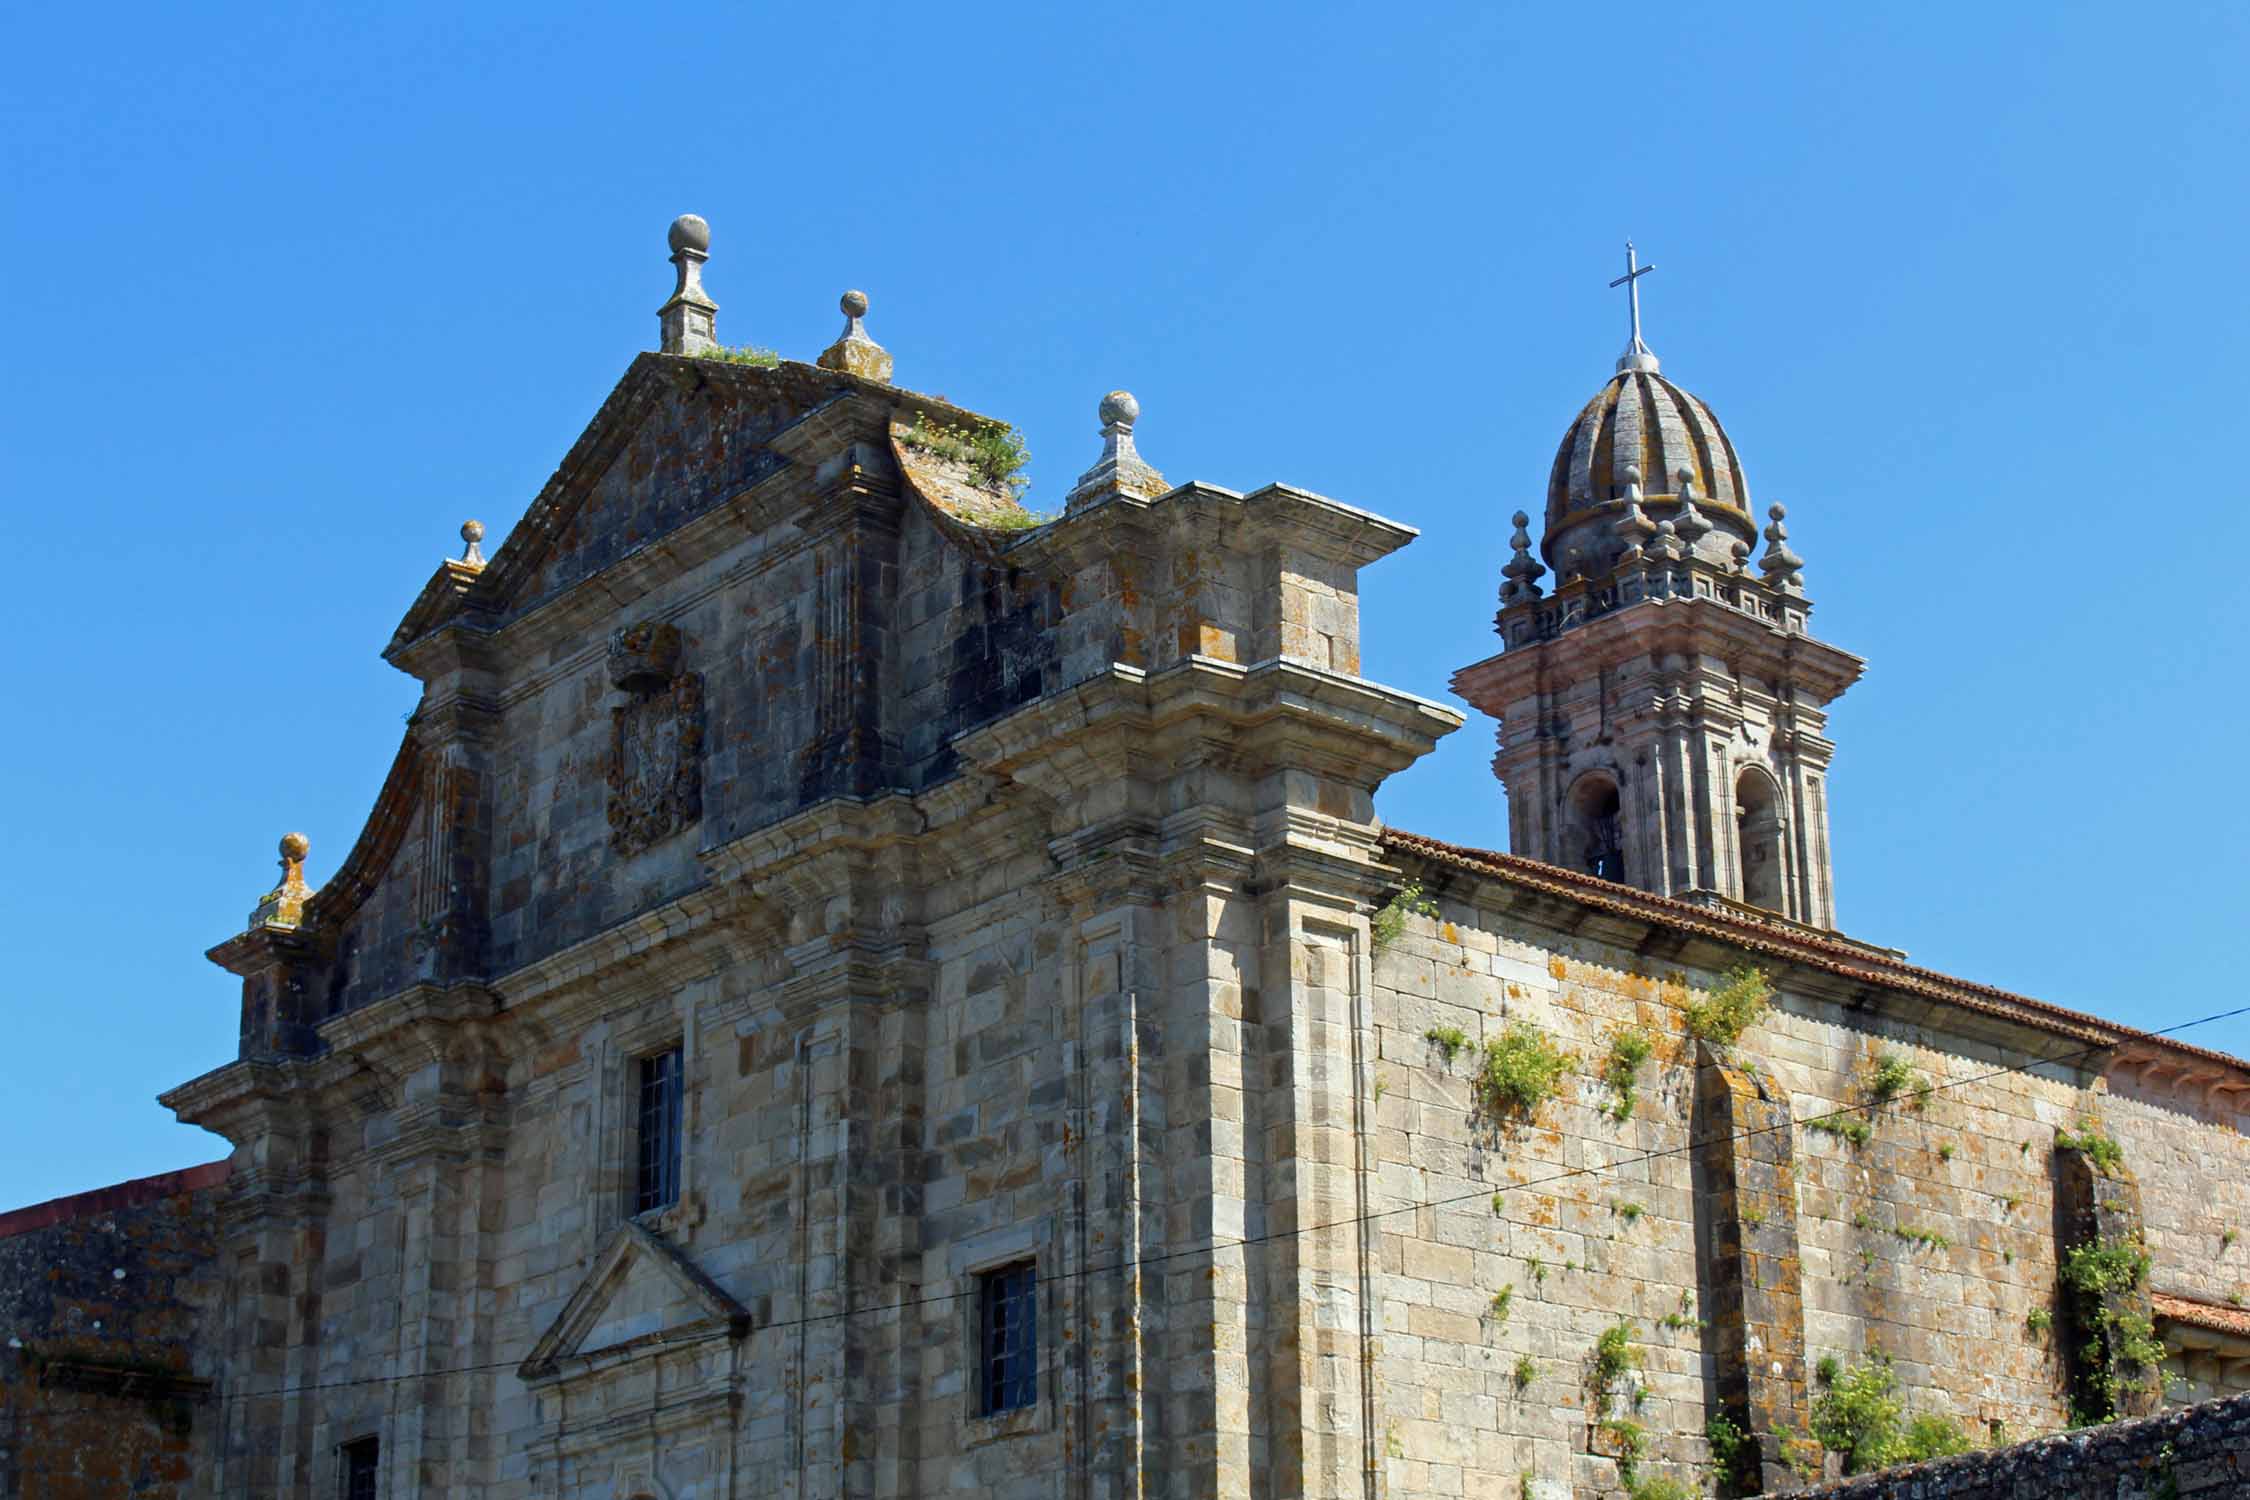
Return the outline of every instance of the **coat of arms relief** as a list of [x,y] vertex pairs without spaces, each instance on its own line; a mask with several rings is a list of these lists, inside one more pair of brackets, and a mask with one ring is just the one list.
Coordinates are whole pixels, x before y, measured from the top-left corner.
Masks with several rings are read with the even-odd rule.
[[646,620],[613,633],[607,662],[611,679],[625,700],[612,708],[612,741],[608,772],[611,845],[619,854],[635,854],[697,823],[702,812],[703,677],[680,669],[682,646],[677,626]]

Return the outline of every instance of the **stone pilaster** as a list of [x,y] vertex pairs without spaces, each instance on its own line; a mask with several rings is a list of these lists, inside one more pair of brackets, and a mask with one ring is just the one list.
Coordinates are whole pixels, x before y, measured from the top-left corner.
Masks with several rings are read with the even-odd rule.
[[[2162,1405],[2161,1371],[2132,1360],[2124,1347],[2129,1338],[2152,1338],[2154,1317],[2140,1191],[2132,1174],[2119,1160],[2105,1164],[2086,1148],[2058,1142],[2055,1152],[2057,1263],[2063,1272],[2062,1303],[2065,1345],[2069,1352],[2073,1407],[2085,1421],[2149,1415]],[[2074,1253],[2108,1254],[2102,1286],[2074,1284],[2070,1268]]]
[[1792,1444],[1809,1444],[1810,1404],[1806,1377],[1802,1275],[1797,1229],[1792,1114],[1784,1094],[1706,1043],[1699,1043],[1694,1128],[1703,1277],[1700,1300],[1708,1320],[1719,1412],[1753,1440],[1756,1447],[1734,1479],[1745,1492],[1778,1493],[1802,1487],[1790,1464]]

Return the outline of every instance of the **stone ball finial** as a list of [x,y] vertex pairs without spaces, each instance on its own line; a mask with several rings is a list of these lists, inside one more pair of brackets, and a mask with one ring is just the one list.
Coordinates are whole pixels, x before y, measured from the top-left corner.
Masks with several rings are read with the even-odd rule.
[[1517,510],[1512,517],[1512,524],[1519,529],[1528,527],[1529,518],[1525,511]]
[[1098,406],[1098,417],[1104,425],[1117,425],[1130,429],[1137,421],[1141,410],[1138,401],[1130,392],[1115,389],[1104,396]]
[[1623,472],[1624,482],[1630,485],[1637,485],[1642,483],[1642,475],[1638,465],[1628,465]]
[[1768,515],[1771,520],[1778,522],[1784,520],[1786,516],[1786,507],[1778,503],[1769,507]]
[[480,542],[486,534],[486,530],[482,522],[473,518],[464,521],[460,528],[460,534],[465,543],[473,546]]
[[674,252],[691,251],[701,253],[708,252],[710,241],[710,227],[703,218],[694,214],[683,214],[674,220],[668,230],[668,246]]
[[843,292],[839,303],[840,309],[847,317],[856,319],[862,317],[867,313],[870,303],[865,293],[856,289]]
[[279,840],[279,853],[284,861],[302,862],[309,853],[309,839],[301,832],[288,832]]

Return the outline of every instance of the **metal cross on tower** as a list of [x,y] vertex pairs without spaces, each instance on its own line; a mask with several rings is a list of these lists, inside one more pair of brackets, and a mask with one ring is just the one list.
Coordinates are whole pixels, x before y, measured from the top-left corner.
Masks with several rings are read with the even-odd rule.
[[1630,342],[1617,364],[1620,371],[1631,369],[1654,371],[1657,367],[1655,355],[1642,340],[1638,279],[1654,270],[1654,265],[1639,266],[1632,241],[1627,241],[1627,273],[1608,284],[1613,289],[1619,286],[1628,287],[1630,311]]

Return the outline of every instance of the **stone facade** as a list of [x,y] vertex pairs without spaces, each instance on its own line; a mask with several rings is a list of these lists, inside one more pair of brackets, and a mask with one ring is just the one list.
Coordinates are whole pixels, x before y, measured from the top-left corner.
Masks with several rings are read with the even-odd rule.
[[[667,352],[639,357],[503,547],[439,565],[386,651],[424,690],[367,828],[317,894],[289,842],[281,887],[211,957],[242,978],[240,1058],[165,1097],[235,1147],[218,1223],[218,1296],[198,1345],[223,1396],[199,1442],[195,1494],[336,1495],[356,1455],[380,1452],[379,1494],[600,1499],[853,1496],[1590,1495],[1708,1469],[1714,1416],[1752,1442],[1745,1477],[1781,1490],[1824,1461],[1807,1439],[1821,1358],[1888,1351],[1909,1402],[1984,1431],[2035,1432],[2065,1422],[2069,1352],[2025,1321],[2057,1296],[2057,1131],[2097,1117],[2138,1175],[2151,1292],[2223,1301],[2250,1251],[2211,1249],[2250,1209],[2242,1063],[1922,970],[1807,921],[1666,895],[1383,828],[1372,798],[1463,716],[1360,677],[1357,571],[1412,539],[1411,529],[1300,489],[1169,485],[1132,446],[1139,405],[1119,391],[1101,401],[1102,453],[1057,519],[1029,516],[973,444],[989,420],[892,385],[851,299],[843,353],[821,365],[736,359],[716,350],[700,223],[674,234],[681,289],[662,314]],[[983,1275],[1028,1263],[1036,1270],[1035,1400],[991,1412],[980,1381]],[[1511,1115],[1473,1077],[1483,1049],[1515,1026],[1573,1055],[1558,1095]],[[1775,1004],[1732,1048],[1689,1039],[1686,1009],[1747,963],[1771,979]],[[677,1194],[643,1210],[647,1067],[678,1049]],[[1889,1051],[1940,1089],[1870,1110],[1869,1074]],[[1633,1028],[1649,1041],[1629,1099],[1602,1059]],[[1839,1109],[1873,1114],[1860,1144],[1822,1130]]]

